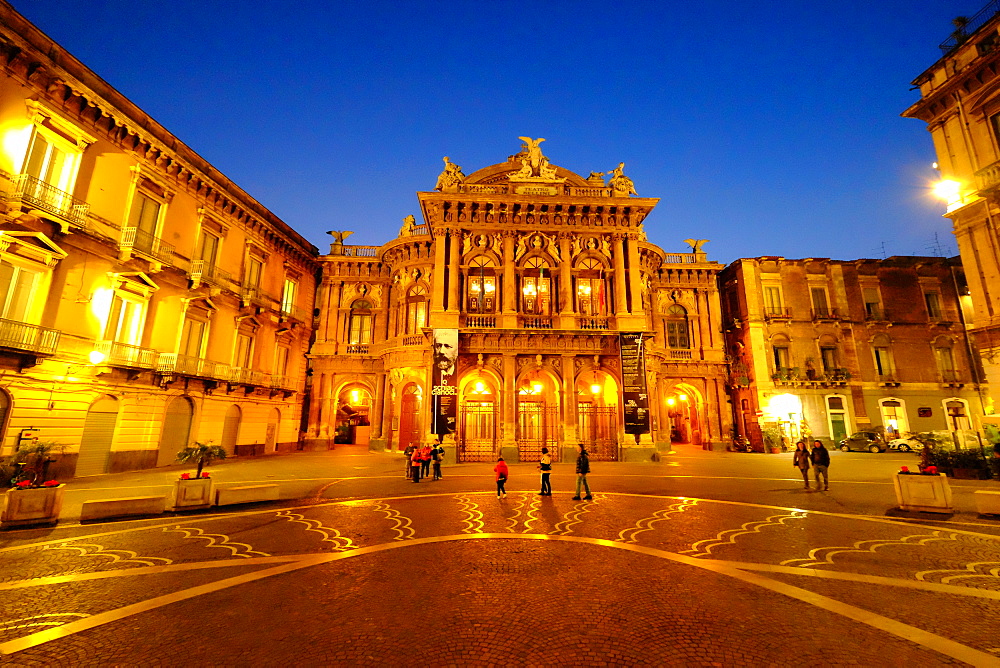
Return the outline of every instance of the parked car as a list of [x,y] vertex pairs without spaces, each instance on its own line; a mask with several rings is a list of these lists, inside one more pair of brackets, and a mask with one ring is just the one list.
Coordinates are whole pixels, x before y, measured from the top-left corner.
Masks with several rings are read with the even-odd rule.
[[866,450],[873,453],[885,452],[888,448],[883,435],[877,431],[859,431],[840,441],[840,450],[845,452],[855,450]]
[[[932,446],[932,449],[954,450],[956,442],[961,449],[978,449],[980,445],[980,438],[975,431],[969,430],[950,431],[946,430],[934,430],[932,433],[939,437],[939,442],[937,446]],[[890,440],[888,444],[889,449],[905,452],[922,450],[923,445],[911,437],[904,437]]]
[[903,452],[908,452],[920,450],[922,449],[922,444],[914,440],[907,438],[896,438],[898,439],[893,439],[888,442],[888,448],[891,450],[897,450]]

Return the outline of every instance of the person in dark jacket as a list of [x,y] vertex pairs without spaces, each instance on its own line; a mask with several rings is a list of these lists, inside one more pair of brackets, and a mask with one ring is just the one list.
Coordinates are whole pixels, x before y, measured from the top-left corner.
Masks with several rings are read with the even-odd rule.
[[810,466],[810,453],[804,441],[797,441],[796,448],[793,457],[793,466],[799,469],[804,481],[804,485],[806,489],[810,488],[808,473]]
[[433,480],[438,480],[442,478],[441,469],[441,465],[444,455],[443,443],[438,441],[432,451],[433,467]]
[[509,475],[509,469],[502,456],[498,458],[498,462],[494,469],[496,476],[497,498],[506,498],[506,494],[504,485]]
[[592,500],[592,496],[587,479],[587,475],[590,471],[589,461],[589,457],[582,443],[577,445],[578,455],[576,465],[577,482],[576,485],[576,494],[572,500],[580,500],[581,485],[585,489],[586,493],[585,500]]
[[403,452],[405,459],[405,478],[412,481],[412,456],[416,449],[415,445],[411,443],[407,445]]
[[823,491],[828,490],[828,467],[830,463],[830,457],[829,452],[820,440],[815,440],[813,446],[810,458],[813,466],[817,489],[820,489],[820,474],[822,474],[823,480]]
[[542,447],[540,460],[538,467],[541,473],[541,487],[540,496],[552,496],[550,478],[552,468],[552,460],[547,447]]

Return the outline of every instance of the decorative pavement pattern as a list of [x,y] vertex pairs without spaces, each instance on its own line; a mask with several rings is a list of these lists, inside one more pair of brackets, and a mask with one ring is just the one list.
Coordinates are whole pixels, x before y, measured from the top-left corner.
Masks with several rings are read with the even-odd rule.
[[512,491],[503,501],[488,493],[469,492],[330,502],[214,515],[188,515],[142,522],[61,527],[46,534],[10,532],[0,556],[0,665],[441,665],[1000,665],[1000,537],[947,526],[703,499],[605,493],[588,502]]

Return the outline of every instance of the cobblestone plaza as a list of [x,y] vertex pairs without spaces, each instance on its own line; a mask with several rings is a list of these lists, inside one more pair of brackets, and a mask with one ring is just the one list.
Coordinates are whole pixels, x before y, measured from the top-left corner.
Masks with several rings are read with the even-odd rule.
[[[387,665],[919,665],[1000,663],[995,623],[1000,587],[1000,523],[972,515],[903,517],[857,512],[866,493],[891,505],[891,489],[878,481],[881,470],[897,462],[868,454],[836,453],[832,492],[807,492],[788,475],[786,458],[763,455],[702,455],[693,451],[654,465],[601,464],[593,479],[594,501],[572,501],[570,465],[556,465],[554,497],[537,497],[533,467],[514,464],[508,498],[499,501],[487,488],[486,465],[446,466],[444,481],[412,485],[386,455],[341,456],[330,480],[301,481],[312,490],[305,499],[245,507],[229,513],[176,515],[141,521],[81,525],[67,522],[54,529],[4,532],[1,537],[2,609],[0,644],[4,665]],[[234,461],[212,473],[221,479],[237,470]],[[163,472],[145,474],[149,485],[159,482]],[[107,495],[111,480],[89,493]],[[743,493],[713,491],[718,483]]]

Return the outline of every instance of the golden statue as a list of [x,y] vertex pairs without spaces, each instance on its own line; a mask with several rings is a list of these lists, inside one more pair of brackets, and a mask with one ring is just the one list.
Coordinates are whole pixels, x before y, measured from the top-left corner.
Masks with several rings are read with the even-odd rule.
[[624,162],[620,162],[618,166],[610,172],[611,177],[607,184],[613,189],[613,195],[617,197],[627,197],[630,195],[638,195],[635,190],[633,181],[628,177],[623,174]]
[[442,192],[457,192],[459,184],[463,183],[466,178],[461,167],[451,162],[447,155],[443,159],[445,166],[444,171],[439,175],[435,189]]
[[411,214],[403,218],[403,225],[400,229],[399,233],[399,237],[403,237],[412,236],[416,225],[415,217]]
[[528,137],[518,137],[524,142],[523,151],[527,154],[526,158],[531,170],[531,176],[539,176],[541,164],[545,158],[540,148],[540,143],[546,141],[544,138],[532,139]]

